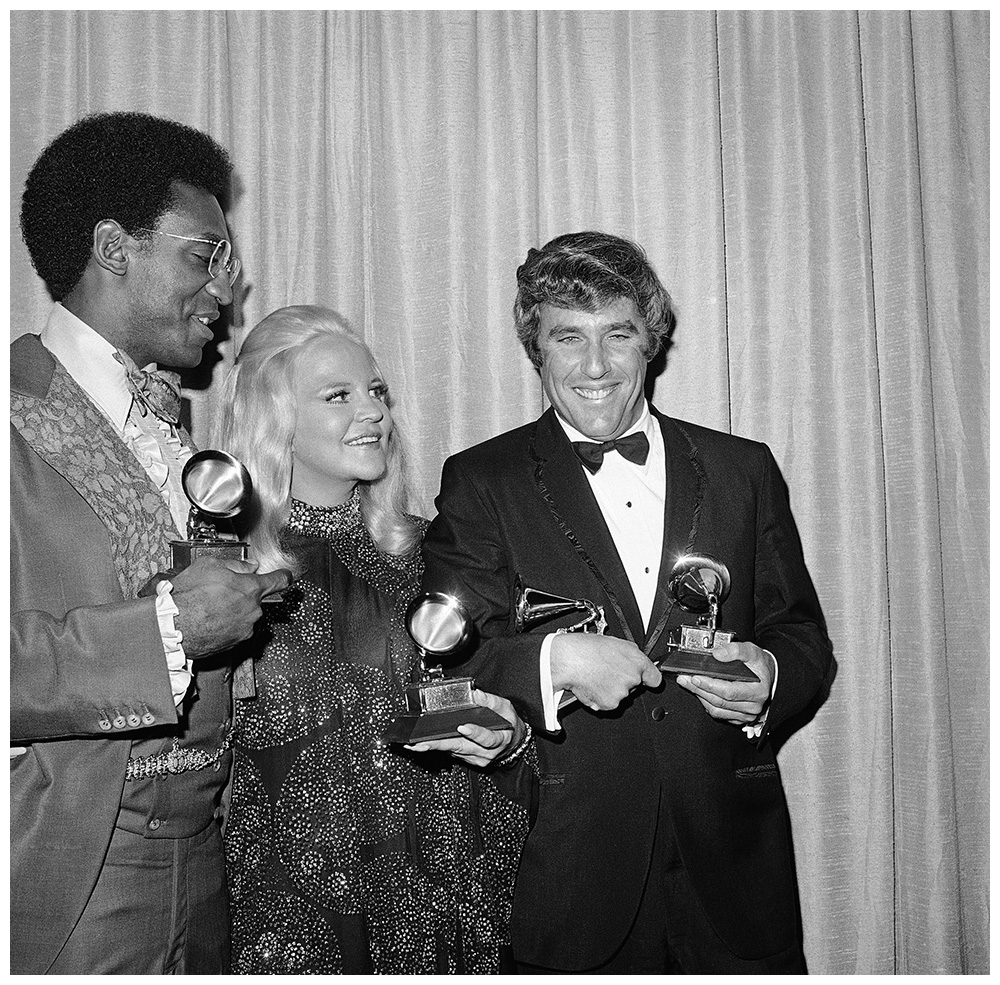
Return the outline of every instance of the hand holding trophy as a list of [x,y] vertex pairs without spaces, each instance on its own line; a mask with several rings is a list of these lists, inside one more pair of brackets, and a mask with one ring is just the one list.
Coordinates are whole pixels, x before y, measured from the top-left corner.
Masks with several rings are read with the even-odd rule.
[[661,671],[698,675],[735,681],[758,682],[760,678],[742,661],[719,661],[711,653],[715,647],[732,641],[734,634],[716,629],[720,605],[730,593],[730,575],[727,566],[710,555],[689,554],[679,558],[672,569],[667,589],[682,610],[700,615],[695,624],[676,627],[667,645],[673,652],[658,664]]
[[[216,521],[231,519],[239,515],[250,503],[254,489],[249,472],[239,460],[224,451],[211,449],[195,453],[186,462],[181,475],[182,487],[191,505],[187,525],[187,540],[171,542],[171,569],[175,574],[188,567],[197,559],[208,557],[221,561],[245,561],[249,559],[249,544],[232,535],[220,535]],[[235,698],[250,698],[256,694],[253,659],[248,656],[233,667],[232,677],[233,693]],[[282,599],[277,592],[263,598],[260,602],[276,602]]]
[[178,571],[190,565],[196,558],[208,556],[221,560],[247,560],[249,545],[235,538],[220,536],[214,521],[232,519],[241,513],[251,501],[253,488],[251,478],[245,466],[234,457],[220,450],[205,450],[193,454],[184,465],[181,476],[182,487],[191,505],[187,526],[188,540],[171,542],[172,570]]
[[[472,695],[473,679],[469,677],[444,678],[441,659],[456,653],[468,642],[472,631],[472,620],[467,610],[456,597],[432,591],[418,596],[410,602],[405,617],[406,627],[421,657],[421,678],[405,688],[406,711],[394,719],[381,738],[384,744],[412,744],[439,739],[463,737],[456,727],[465,724],[476,724],[492,730],[511,729],[511,723],[496,712],[475,702]],[[437,658],[437,662],[429,663],[429,658]]]
[[[588,599],[575,599],[557,595],[538,589],[524,586],[519,575],[515,584],[515,612],[514,631],[519,634],[538,623],[574,612],[585,612],[584,617],[572,625],[555,629],[554,634],[583,633],[606,634],[607,622],[603,608]],[[577,696],[570,690],[564,690],[558,705],[560,710],[577,701]]]

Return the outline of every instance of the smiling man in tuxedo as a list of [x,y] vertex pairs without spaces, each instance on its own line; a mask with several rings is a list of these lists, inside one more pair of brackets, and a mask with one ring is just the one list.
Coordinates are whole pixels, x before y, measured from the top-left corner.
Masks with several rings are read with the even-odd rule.
[[254,564],[201,559],[149,590],[155,574],[171,568],[170,540],[185,539],[188,507],[179,476],[193,448],[178,420],[177,374],[158,373],[156,367],[195,367],[239,271],[222,208],[232,175],[228,156],[207,134],[139,112],[87,116],[46,147],[28,176],[22,202],[21,229],[35,267],[57,302],[40,333],[23,335],[11,345],[11,965],[14,973],[220,973],[229,969],[229,923],[219,819],[221,794],[229,774],[230,683],[226,650],[252,633],[262,596],[287,585],[287,573],[254,574]]
[[[747,973],[804,971],[788,814],[770,734],[816,697],[832,664],[831,650],[777,464],[762,444],[664,417],[644,397],[645,372],[672,329],[671,301],[638,245],[601,232],[564,234],[529,255],[517,273],[516,328],[552,406],[539,420],[452,457],[445,464],[435,518],[425,540],[425,589],[452,593],[468,605],[479,642],[461,669],[483,687],[509,697],[535,729],[539,774],[537,817],[519,869],[511,930],[515,956],[524,972],[657,973]],[[659,671],[671,629],[683,621],[666,588],[674,560],[693,551],[725,562],[733,581],[720,624],[738,639],[714,651],[718,660],[744,662],[758,677],[753,683]],[[606,611],[607,634],[513,631],[517,584],[573,599],[591,599]],[[559,710],[567,691],[580,700]]]

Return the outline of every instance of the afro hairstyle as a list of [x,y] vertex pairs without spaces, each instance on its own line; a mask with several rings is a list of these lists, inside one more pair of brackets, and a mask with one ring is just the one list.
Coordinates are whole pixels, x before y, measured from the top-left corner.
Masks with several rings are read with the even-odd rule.
[[21,207],[20,225],[33,265],[54,299],[60,301],[79,283],[89,261],[95,225],[103,219],[115,219],[129,234],[141,229],[154,229],[162,216],[175,204],[174,183],[183,183],[214,195],[225,210],[232,176],[232,164],[225,150],[206,134],[172,120],[135,112],[110,112],[90,115],[73,124],[46,147],[27,176]]

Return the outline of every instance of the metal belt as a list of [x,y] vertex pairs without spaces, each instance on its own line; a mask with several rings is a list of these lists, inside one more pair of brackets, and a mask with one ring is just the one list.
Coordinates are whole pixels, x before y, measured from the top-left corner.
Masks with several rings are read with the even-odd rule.
[[221,745],[213,752],[193,747],[181,747],[178,739],[174,737],[172,749],[167,752],[137,759],[130,758],[127,763],[126,780],[144,779],[160,775],[181,773],[200,770],[219,762],[224,753],[231,747],[233,731],[229,731]]

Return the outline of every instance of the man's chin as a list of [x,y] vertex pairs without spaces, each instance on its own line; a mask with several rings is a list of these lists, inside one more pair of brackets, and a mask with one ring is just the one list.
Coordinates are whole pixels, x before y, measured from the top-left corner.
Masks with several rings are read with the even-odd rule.
[[609,419],[605,417],[579,420],[570,422],[576,429],[594,441],[603,442],[619,436],[627,429],[628,425],[624,417]]
[[165,363],[159,364],[163,367],[178,370],[192,369],[198,367],[201,363],[205,355],[205,346],[197,345],[199,346],[190,346],[179,352],[171,354],[170,358]]

